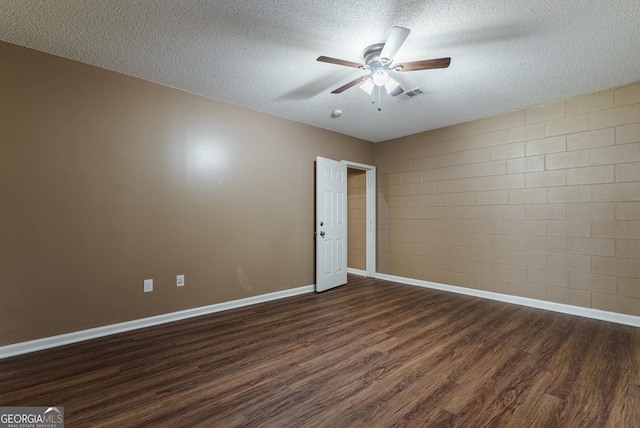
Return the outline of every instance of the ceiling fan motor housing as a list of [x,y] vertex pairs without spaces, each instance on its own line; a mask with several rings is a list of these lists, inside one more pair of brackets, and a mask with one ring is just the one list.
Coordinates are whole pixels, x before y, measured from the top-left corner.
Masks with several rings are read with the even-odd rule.
[[372,69],[377,65],[382,65],[380,55],[385,44],[383,43],[378,43],[369,46],[363,50],[363,55],[364,59],[367,66]]

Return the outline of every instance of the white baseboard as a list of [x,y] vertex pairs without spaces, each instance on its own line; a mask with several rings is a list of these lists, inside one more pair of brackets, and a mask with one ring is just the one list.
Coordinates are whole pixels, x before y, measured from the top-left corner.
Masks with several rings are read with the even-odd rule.
[[[232,301],[125,322],[39,339],[4,346],[0,346],[0,359],[106,336],[194,317],[289,297],[312,292],[316,289],[314,285],[300,287]],[[640,327],[640,317],[593,309],[491,292],[384,274],[377,273],[376,278],[400,283],[445,291],[525,306],[633,326]],[[366,272],[355,269],[348,268],[346,272],[358,275],[366,276]]]
[[367,275],[366,271],[361,270],[359,269],[351,268],[347,268],[347,273],[353,274],[366,277]]
[[0,359],[87,340],[143,328],[180,320],[246,306],[313,292],[315,288],[314,284],[300,287],[237,300],[169,313],[136,320],[64,334],[4,346],[0,346]]
[[573,315],[637,327],[640,327],[640,317],[595,309],[576,306],[504,294],[449,285],[414,279],[378,273],[375,278],[401,283],[456,293],[498,301]]

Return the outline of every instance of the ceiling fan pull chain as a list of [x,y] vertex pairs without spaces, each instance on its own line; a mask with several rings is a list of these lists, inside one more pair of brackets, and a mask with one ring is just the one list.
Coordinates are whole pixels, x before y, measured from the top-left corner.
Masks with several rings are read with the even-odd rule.
[[376,88],[375,85],[371,92],[371,103],[374,107],[376,103]]
[[378,86],[378,111],[381,111],[381,88],[382,87]]

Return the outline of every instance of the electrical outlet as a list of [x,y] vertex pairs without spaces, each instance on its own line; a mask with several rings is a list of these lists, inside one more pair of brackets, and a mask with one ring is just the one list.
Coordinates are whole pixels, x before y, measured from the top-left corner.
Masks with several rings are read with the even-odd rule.
[[144,282],[144,292],[152,292],[153,290],[153,279],[145,279]]
[[176,286],[179,287],[183,287],[185,284],[185,279],[183,274],[179,274],[181,275],[177,275],[176,280]]

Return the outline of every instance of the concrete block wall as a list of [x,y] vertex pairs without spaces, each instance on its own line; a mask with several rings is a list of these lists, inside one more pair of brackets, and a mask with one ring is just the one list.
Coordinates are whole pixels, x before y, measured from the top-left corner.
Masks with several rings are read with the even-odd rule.
[[639,83],[565,101],[427,132],[376,144],[376,161],[378,176],[378,271],[382,273],[640,316],[640,87]]

